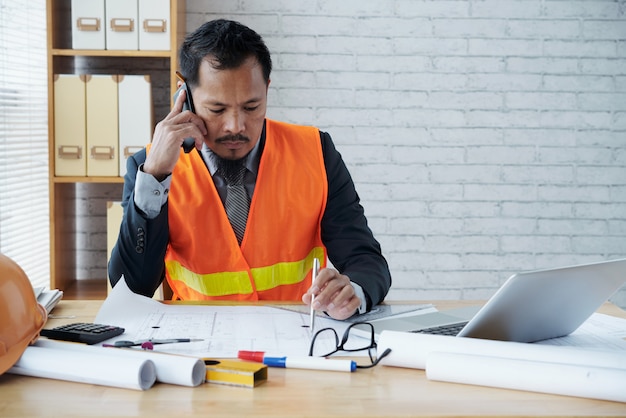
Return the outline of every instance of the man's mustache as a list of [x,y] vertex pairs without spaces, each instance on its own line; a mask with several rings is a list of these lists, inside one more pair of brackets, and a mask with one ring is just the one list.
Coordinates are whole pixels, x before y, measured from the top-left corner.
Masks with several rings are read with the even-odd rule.
[[234,134],[232,135],[226,135],[216,139],[215,143],[232,142],[250,142],[250,139],[246,136],[242,134]]

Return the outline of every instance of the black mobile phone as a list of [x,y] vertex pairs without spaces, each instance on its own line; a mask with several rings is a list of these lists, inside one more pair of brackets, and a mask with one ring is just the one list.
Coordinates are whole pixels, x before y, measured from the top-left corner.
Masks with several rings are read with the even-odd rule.
[[[185,102],[183,105],[183,111],[189,110],[195,114],[195,109],[192,98],[190,90],[186,82],[184,82],[181,86],[175,93],[173,98],[175,102],[182,89],[186,92],[185,98]],[[192,138],[185,138],[181,146],[185,153],[189,153],[195,146],[195,140]]]

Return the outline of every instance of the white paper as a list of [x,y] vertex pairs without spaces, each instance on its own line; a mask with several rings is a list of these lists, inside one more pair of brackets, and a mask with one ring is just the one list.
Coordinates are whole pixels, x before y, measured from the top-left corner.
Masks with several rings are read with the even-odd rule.
[[601,347],[604,349],[617,349],[626,350],[626,341],[622,338],[626,337],[626,319],[599,313],[596,312],[576,330],[569,335],[563,337],[555,338],[538,342],[535,344],[554,345],[560,345],[593,348]]
[[[124,334],[108,341],[125,340],[138,341],[152,339],[188,338],[202,340],[197,342],[155,345],[154,351],[180,354],[199,357],[236,358],[239,350],[263,351],[269,356],[307,356],[312,335],[309,327],[309,314],[300,313],[267,306],[237,305],[192,305],[164,304],[152,299],[131,292],[124,281],[120,280],[104,302],[95,319],[96,323],[120,326],[126,329]],[[335,329],[340,339],[345,329],[351,324],[325,318],[320,315],[316,321],[316,331],[328,327]],[[325,333],[316,340],[316,350],[330,352],[336,348],[334,336],[330,333]]]
[[35,290],[38,303],[42,305],[46,310],[48,315],[63,297],[63,292],[57,289],[51,290],[47,290],[45,288],[41,289],[37,289]]
[[391,353],[380,362],[385,365],[410,368],[425,369],[429,354],[433,352],[445,352],[511,358],[538,361],[585,365],[597,367],[606,367],[626,369],[626,350],[607,350],[573,347],[544,345],[533,343],[523,343],[467,338],[389,331],[382,332],[378,342],[378,349],[380,353],[387,348],[391,348]]
[[156,380],[156,370],[153,362],[147,358],[113,357],[104,352],[105,348],[90,350],[67,350],[64,346],[54,347],[41,347],[36,345],[27,347],[24,353],[14,366],[6,372],[10,373],[38,377],[117,387],[140,390],[145,390],[150,388]]
[[102,356],[109,363],[114,363],[121,359],[134,359],[139,361],[150,360],[154,365],[156,376],[156,381],[160,382],[185,386],[197,386],[204,382],[206,377],[206,368],[203,360],[196,357],[192,357],[176,355],[172,355],[144,350],[110,348],[63,342],[44,339],[39,339],[34,345],[45,349],[60,350],[76,353],[93,353]]
[[[438,311],[432,304],[397,304],[385,305],[376,305],[369,312],[351,317],[340,321],[345,322],[367,322],[392,316],[396,318],[419,315]],[[308,313],[310,310],[309,306],[305,305],[292,305],[274,304],[273,307],[301,313]]]
[[581,365],[564,364],[463,354],[439,352],[429,354],[426,367],[427,379],[450,382],[513,389],[622,402],[626,402],[626,369],[614,369]]

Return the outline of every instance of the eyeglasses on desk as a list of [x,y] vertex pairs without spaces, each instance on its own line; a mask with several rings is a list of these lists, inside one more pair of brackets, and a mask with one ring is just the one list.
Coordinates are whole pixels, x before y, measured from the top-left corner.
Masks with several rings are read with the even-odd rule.
[[[377,353],[377,344],[375,340],[374,327],[371,323],[365,322],[355,322],[348,327],[340,340],[336,330],[332,328],[325,328],[321,329],[315,333],[311,341],[308,356],[328,357],[341,351],[346,352],[355,352],[367,350],[368,355],[370,360],[370,364],[363,365],[357,364],[357,368],[364,369],[374,367],[385,357],[392,351],[389,347],[379,355]],[[329,352],[320,352],[315,349],[315,343],[319,335],[327,336],[329,334],[334,335],[335,343],[336,348]],[[359,335],[357,336],[353,330],[356,325],[362,325],[369,330],[369,340],[363,341],[363,337]]]

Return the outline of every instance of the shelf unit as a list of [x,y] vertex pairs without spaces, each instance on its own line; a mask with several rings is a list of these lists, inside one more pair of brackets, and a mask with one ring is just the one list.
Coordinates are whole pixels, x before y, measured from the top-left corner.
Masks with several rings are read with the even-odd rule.
[[[120,188],[120,199],[123,177],[63,177],[55,175],[54,98],[54,74],[149,74],[151,78],[154,122],[158,122],[169,112],[172,94],[176,87],[177,50],[185,34],[185,0],[170,0],[170,50],[164,51],[129,50],[72,50],[71,28],[71,0],[46,0],[47,14],[48,106],[50,229],[50,287],[64,290],[64,298],[69,299],[81,298],[100,299],[107,295],[106,277],[91,277],[78,279],[76,269],[77,264],[76,223],[76,191],[79,184],[88,183],[90,188],[96,189],[116,185]],[[102,267],[106,271],[106,258]]]

